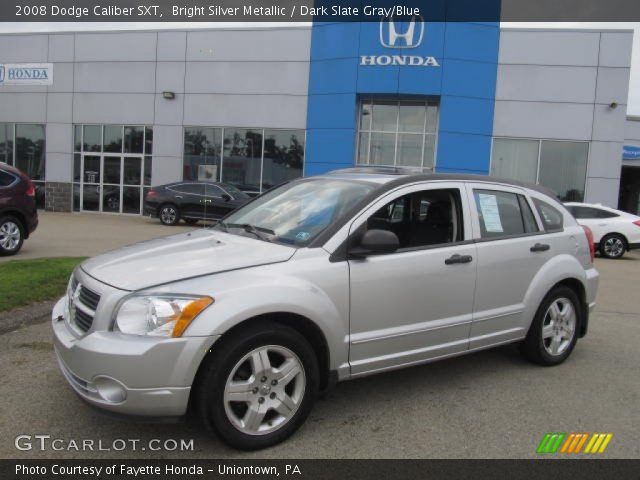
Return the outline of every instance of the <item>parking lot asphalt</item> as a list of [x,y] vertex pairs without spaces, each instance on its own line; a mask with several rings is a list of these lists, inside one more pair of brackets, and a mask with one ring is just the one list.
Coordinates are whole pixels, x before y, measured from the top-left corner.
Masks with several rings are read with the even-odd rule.
[[[561,366],[545,368],[527,363],[521,359],[515,347],[509,346],[421,366],[342,383],[324,399],[318,401],[307,422],[290,440],[273,448],[251,453],[240,452],[230,449],[192,424],[151,424],[129,423],[106,417],[88,407],[76,397],[59,372],[52,350],[51,331],[48,323],[29,326],[0,336],[0,439],[0,458],[325,458],[536,458],[535,450],[546,432],[611,432],[614,436],[602,458],[640,458],[640,425],[638,421],[640,346],[640,310],[638,294],[640,279],[640,254],[634,252],[617,261],[597,259],[596,264],[601,273],[598,305],[592,317],[589,334],[579,342],[571,357]],[[64,440],[65,448],[72,441],[94,440],[94,451],[17,450],[14,443],[17,435],[45,435]],[[193,451],[154,451],[141,449],[152,439],[193,440]],[[108,451],[118,439],[139,440],[138,450]]]
[[58,213],[39,211],[39,226],[24,243],[21,250],[17,255],[9,257],[0,257],[0,262],[14,260],[48,257],[67,257],[94,256],[121,246],[153,238],[187,231],[194,228],[182,223],[176,226],[168,227],[161,224],[158,219],[138,216],[80,213]]

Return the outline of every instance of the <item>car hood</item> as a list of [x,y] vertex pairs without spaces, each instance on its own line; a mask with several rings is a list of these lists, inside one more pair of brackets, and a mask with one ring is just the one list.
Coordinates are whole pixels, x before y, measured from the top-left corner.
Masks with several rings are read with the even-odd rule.
[[83,262],[81,267],[89,276],[114,287],[126,290],[137,290],[198,276],[261,265],[287,261],[295,252],[295,248],[237,235],[205,229],[199,229],[191,232],[145,241],[108,252]]

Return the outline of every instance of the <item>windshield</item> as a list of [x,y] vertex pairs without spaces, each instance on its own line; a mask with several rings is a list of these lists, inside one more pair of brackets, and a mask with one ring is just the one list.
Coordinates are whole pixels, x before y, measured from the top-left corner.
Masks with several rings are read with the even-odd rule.
[[249,196],[234,186],[230,184],[221,184],[221,187],[234,197],[237,198],[249,198]]
[[216,228],[245,235],[253,234],[256,238],[299,246],[306,246],[325,229],[342,216],[354,205],[374,189],[376,185],[364,183],[330,179],[315,180],[289,183],[266,193],[252,202],[231,214],[218,224]]

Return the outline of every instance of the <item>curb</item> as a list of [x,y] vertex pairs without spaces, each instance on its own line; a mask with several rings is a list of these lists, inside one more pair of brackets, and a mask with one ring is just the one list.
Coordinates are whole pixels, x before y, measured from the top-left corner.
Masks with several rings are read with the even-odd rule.
[[49,321],[52,309],[57,300],[46,300],[48,301],[39,302],[26,306],[13,309],[9,311],[0,313],[0,335],[28,326]]

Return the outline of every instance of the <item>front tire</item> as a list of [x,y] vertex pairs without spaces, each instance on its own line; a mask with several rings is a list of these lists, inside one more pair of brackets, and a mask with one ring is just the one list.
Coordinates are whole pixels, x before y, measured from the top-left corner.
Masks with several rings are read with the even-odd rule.
[[621,235],[617,234],[609,234],[602,239],[599,245],[599,250],[600,254],[606,258],[613,259],[617,259],[621,258],[624,254],[626,250],[626,241]]
[[9,256],[17,254],[21,248],[23,244],[25,236],[25,231],[21,222],[12,216],[4,216],[0,218],[0,256]]
[[224,442],[233,447],[244,450],[255,450],[268,447],[284,441],[302,425],[310,412],[318,392],[319,372],[317,359],[312,348],[303,336],[296,331],[280,324],[270,322],[250,326],[232,334],[213,346],[212,352],[206,359],[199,373],[194,395],[197,416],[210,430],[215,431]]
[[159,208],[158,212],[158,216],[160,220],[164,225],[171,226],[175,225],[179,222],[180,218],[180,212],[177,206],[170,204],[164,204]]
[[526,338],[521,345],[521,351],[526,358],[534,363],[544,366],[558,365],[567,359],[576,345],[580,324],[580,304],[576,293],[568,287],[561,286],[554,289],[543,299],[531,325]]

